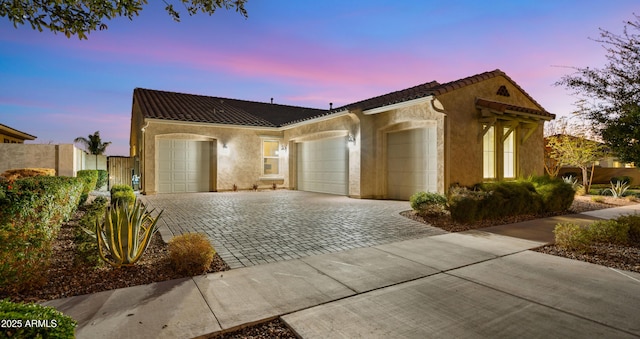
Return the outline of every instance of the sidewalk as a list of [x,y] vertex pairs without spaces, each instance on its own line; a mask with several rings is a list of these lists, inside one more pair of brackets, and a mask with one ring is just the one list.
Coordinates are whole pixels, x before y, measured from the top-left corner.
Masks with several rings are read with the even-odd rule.
[[[282,316],[285,322],[302,337],[514,337],[518,336],[607,337],[640,337],[640,274],[528,251],[547,242],[522,239],[501,235],[508,234],[538,239],[558,217],[529,222],[494,227],[490,230],[453,233],[245,268],[188,278],[45,302],[78,320],[77,338],[190,338]],[[562,217],[583,222],[640,211],[640,204]]]

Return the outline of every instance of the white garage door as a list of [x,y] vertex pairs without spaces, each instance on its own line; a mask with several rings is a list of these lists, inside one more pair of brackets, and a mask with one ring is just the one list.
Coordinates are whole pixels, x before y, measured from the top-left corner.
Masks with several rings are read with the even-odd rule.
[[424,191],[437,192],[437,143],[436,128],[434,127],[423,128],[390,133],[387,136],[387,167],[388,171],[387,190],[388,199],[409,200],[410,196],[419,191]]
[[298,190],[344,195],[348,195],[348,151],[346,139],[345,137],[336,138],[305,142],[298,144],[297,153],[297,159]]
[[158,157],[158,166],[157,170],[158,188],[158,193],[193,192],[205,192],[209,191],[210,170],[210,146],[208,141],[179,140],[164,140],[162,139],[157,141]]

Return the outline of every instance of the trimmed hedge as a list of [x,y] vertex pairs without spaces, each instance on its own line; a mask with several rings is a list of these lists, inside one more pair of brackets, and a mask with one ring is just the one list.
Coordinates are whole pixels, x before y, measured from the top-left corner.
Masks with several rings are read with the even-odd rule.
[[68,220],[77,207],[83,185],[82,181],[76,178],[64,177],[38,176],[9,181],[0,183],[0,289],[12,291],[39,285],[44,279],[42,272],[48,263],[51,249],[51,242],[55,239],[63,221]]
[[110,189],[111,197],[111,205],[115,205],[119,203],[123,203],[125,202],[131,204],[135,203],[136,197],[132,187],[128,185],[121,184],[119,185],[115,185]]
[[571,186],[562,180],[540,177],[527,180],[478,184],[472,189],[461,187],[450,188],[448,200],[449,210],[454,221],[466,223],[487,219],[496,219],[516,215],[524,215],[563,211],[569,208],[573,201],[575,192]]
[[80,205],[84,204],[88,197],[89,192],[95,189],[97,183],[98,177],[98,170],[81,170],[77,172],[76,176],[81,179],[84,183],[84,185],[80,199],[79,204]]
[[0,337],[5,338],[74,338],[77,324],[75,320],[52,307],[44,306],[33,303],[14,303],[7,300],[0,300],[0,320],[9,321],[0,328]]
[[554,230],[556,245],[566,249],[584,252],[588,250],[590,246],[598,243],[621,244],[640,244],[640,215],[636,214],[634,215],[622,216],[612,220],[602,220],[596,221],[589,225],[583,226],[571,223],[563,223],[557,224]]
[[97,182],[95,188],[96,190],[100,190],[101,188],[106,186],[108,183],[108,171],[106,170],[97,170],[98,174],[98,177]]

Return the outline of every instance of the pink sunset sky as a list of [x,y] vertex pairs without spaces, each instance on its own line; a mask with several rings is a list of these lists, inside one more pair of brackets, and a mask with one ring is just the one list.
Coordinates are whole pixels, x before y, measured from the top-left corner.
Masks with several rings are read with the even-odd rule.
[[565,88],[553,86],[562,76],[572,72],[571,67],[601,67],[605,62],[605,52],[600,44],[589,39],[599,37],[598,27],[621,33],[624,22],[640,11],[637,0],[431,1],[358,1],[328,0],[320,1],[248,0],[248,19],[233,11],[220,11],[212,16],[201,14],[189,18],[184,12],[182,22],[176,23],[164,11],[162,2],[153,0],[133,21],[121,18],[108,22],[109,30],[90,33],[88,40],[68,39],[64,35],[35,31],[29,26],[14,28],[6,18],[0,18],[0,123],[37,136],[36,143],[72,143],[74,138],[100,131],[103,140],[114,142],[107,150],[107,155],[128,155],[132,91],[137,87],[266,102],[273,98],[276,103],[319,108],[335,107],[434,80],[442,83],[499,68],[505,72],[550,112],[562,116],[572,113],[576,99]]

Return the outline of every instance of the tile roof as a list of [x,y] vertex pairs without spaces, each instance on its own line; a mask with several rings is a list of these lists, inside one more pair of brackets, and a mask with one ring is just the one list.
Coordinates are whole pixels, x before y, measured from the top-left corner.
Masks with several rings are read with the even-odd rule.
[[226,124],[265,127],[278,127],[295,120],[305,120],[310,118],[327,114],[328,110],[301,107],[241,100],[179,93],[137,88],[134,91],[134,101],[138,103],[144,117],[157,119],[181,121]]
[[[138,88],[134,89],[134,101],[139,103],[144,118],[150,118],[170,120],[240,125],[264,127],[280,127],[316,118],[350,110],[360,109],[364,111],[433,95],[438,96],[486,80],[499,76],[506,78],[540,109],[538,110],[519,107],[511,105],[506,109],[549,117],[556,117],[541,106],[516,83],[501,70],[497,69],[493,71],[486,72],[443,84],[433,81],[346,105],[330,110],[326,110],[224,98],[170,92]],[[487,105],[494,105],[502,103],[485,101]]]
[[476,99],[476,106],[487,107],[499,111],[503,113],[507,110],[525,113],[537,115],[551,118],[555,118],[555,115],[550,113],[543,110],[538,110],[509,104],[500,102],[487,100],[483,99]]
[[540,108],[539,112],[546,116],[550,114],[514,81],[501,70],[497,69],[492,71],[482,73],[443,84],[433,81],[409,88],[354,103],[337,108],[335,111],[347,109],[362,109],[363,111],[428,96],[432,95],[437,96],[483,81],[499,76],[506,78],[510,82],[530,99],[534,104]]

